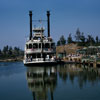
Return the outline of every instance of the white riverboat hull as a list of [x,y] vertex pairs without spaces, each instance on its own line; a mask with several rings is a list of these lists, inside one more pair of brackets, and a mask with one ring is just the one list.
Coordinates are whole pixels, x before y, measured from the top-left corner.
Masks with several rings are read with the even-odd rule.
[[38,65],[42,66],[47,65],[56,65],[57,63],[57,61],[36,61],[26,62],[25,60],[23,61],[24,65],[30,66],[34,66]]

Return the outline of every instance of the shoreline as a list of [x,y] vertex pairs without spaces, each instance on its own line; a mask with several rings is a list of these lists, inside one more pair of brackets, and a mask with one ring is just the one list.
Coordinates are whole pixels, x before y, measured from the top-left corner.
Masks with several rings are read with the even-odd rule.
[[21,58],[6,58],[8,59],[4,58],[6,59],[0,59],[0,62],[12,62],[23,61],[23,59]]

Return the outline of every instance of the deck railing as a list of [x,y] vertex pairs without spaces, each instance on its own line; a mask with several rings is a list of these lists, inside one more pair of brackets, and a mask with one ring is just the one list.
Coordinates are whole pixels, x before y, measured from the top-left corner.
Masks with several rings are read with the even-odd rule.
[[34,58],[36,59],[32,58],[26,58],[25,62],[26,60],[26,62],[39,61],[55,61],[55,59],[53,58],[44,58],[46,59],[42,58]]

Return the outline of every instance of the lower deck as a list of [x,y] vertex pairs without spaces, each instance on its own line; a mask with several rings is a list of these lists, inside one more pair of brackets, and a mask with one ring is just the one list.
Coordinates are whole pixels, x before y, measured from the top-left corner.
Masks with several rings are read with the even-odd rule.
[[55,62],[55,65],[57,61],[56,60],[55,54],[53,53],[47,53],[49,54],[41,53],[37,53],[35,54],[26,54],[24,58],[24,64],[26,65],[30,65],[35,64],[33,65],[37,64],[35,65],[46,64],[52,64],[50,63],[54,64]]
[[24,59],[23,63],[24,61],[24,65],[30,66],[39,65],[41,66],[44,65],[42,66],[47,65],[56,65],[57,63],[57,61],[34,61],[26,62]]

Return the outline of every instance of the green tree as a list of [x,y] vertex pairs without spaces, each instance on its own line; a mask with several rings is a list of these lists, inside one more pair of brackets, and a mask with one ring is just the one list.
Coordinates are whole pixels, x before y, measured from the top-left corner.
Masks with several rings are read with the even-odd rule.
[[2,51],[0,49],[1,54],[0,55],[0,59],[14,58],[19,57],[23,57],[24,53],[25,52],[17,47],[12,48],[11,45],[9,48],[8,44],[6,47],[5,45]]
[[1,48],[0,50],[0,54],[2,54]]
[[15,55],[19,55],[19,53],[20,49],[18,47],[14,47],[14,51]]
[[57,46],[60,46],[61,44],[59,40],[57,42]]
[[77,42],[79,42],[81,37],[81,33],[79,29],[80,28],[77,28],[75,37]]
[[6,46],[4,46],[3,50],[4,54],[7,54],[8,52],[8,45]]
[[85,39],[86,39],[83,32],[82,33],[80,37],[81,42],[84,43],[85,43]]
[[60,41],[61,45],[65,45],[66,43],[66,41],[63,35],[60,37]]
[[57,42],[57,46],[64,45],[66,44],[66,41],[63,35],[62,35],[58,41]]
[[8,54],[11,55],[12,55],[12,51],[13,51],[12,47],[9,47]]
[[93,37],[91,36],[93,35],[88,35],[87,42],[90,46],[91,45],[95,44],[95,41]]
[[99,40],[98,36],[96,36],[96,42],[98,45]]
[[67,40],[67,43],[72,43],[73,42],[72,38],[71,33],[70,33]]

